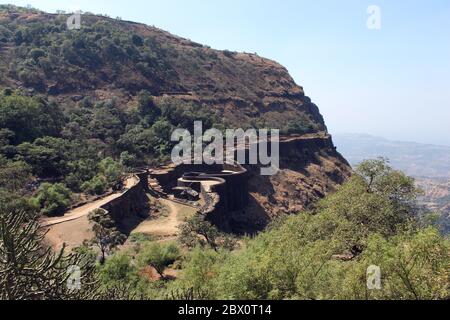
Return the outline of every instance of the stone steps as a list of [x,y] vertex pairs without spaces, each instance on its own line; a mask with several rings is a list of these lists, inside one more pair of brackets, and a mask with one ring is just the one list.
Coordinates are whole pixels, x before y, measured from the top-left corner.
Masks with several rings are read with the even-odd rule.
[[163,189],[159,183],[156,179],[149,178],[148,180],[149,188],[156,192],[160,194],[165,194],[164,190]]

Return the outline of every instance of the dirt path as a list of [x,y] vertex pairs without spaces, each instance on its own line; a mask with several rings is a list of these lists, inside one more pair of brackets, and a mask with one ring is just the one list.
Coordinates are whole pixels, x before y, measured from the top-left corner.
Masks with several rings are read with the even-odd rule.
[[[123,194],[123,192],[110,195],[74,209],[66,213],[63,217],[49,218],[41,220],[41,225],[47,233],[45,238],[48,244],[55,250],[60,250],[64,242],[69,250],[70,250],[83,244],[85,240],[92,239],[94,235],[92,229],[92,225],[88,218],[90,212],[119,197]],[[139,181],[137,177],[131,177],[125,181],[126,190],[137,184]]]
[[[121,196],[124,193],[117,193],[105,197],[105,198],[100,199],[74,209],[68,212],[62,217],[50,218],[46,218],[41,220],[41,227],[48,227],[59,224],[76,220],[88,215],[92,211],[99,208],[109,202]],[[127,179],[124,186],[128,189],[135,185],[138,181],[137,177],[132,177]]]
[[166,199],[159,199],[162,205],[166,207],[168,211],[168,215],[155,219],[150,219],[140,224],[132,233],[133,234],[139,233],[151,235],[159,237],[168,238],[172,238],[177,236],[179,232],[179,226],[183,223],[185,218],[195,214],[196,209],[183,205],[174,202]]
[[44,228],[46,232],[45,239],[46,243],[52,247],[54,251],[59,251],[62,247],[64,243],[66,246],[67,250],[71,250],[82,245],[85,240],[89,240],[93,238],[94,234],[92,230],[92,224],[89,220],[86,215],[77,219],[70,221],[54,225]]

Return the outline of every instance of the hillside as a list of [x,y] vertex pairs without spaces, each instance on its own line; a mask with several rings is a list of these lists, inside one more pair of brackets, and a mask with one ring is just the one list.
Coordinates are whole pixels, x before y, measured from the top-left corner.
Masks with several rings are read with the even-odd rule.
[[[79,30],[68,30],[66,14],[50,14],[31,9],[0,5],[0,271],[0,296],[0,300],[158,300],[179,301],[181,307],[165,307],[164,314],[213,318],[214,314],[277,315],[269,300],[449,300],[450,243],[434,225],[435,217],[417,200],[421,194],[414,179],[393,168],[383,159],[367,160],[354,171],[338,151],[318,109],[293,80],[282,65],[254,54],[218,51],[146,25],[84,13]],[[202,121],[204,129],[268,128],[281,130],[281,134],[231,148],[237,161],[211,164],[207,161],[175,163],[170,159],[176,143],[170,138],[176,129],[186,129],[193,133],[195,121]],[[429,188],[429,197],[448,199],[449,183]],[[224,300],[222,311],[207,306],[211,300]],[[384,155],[372,142],[372,153],[360,153],[365,157]],[[264,301],[255,305],[228,305],[234,301]],[[248,163],[257,148],[260,154],[259,164]],[[449,227],[447,216],[442,215],[441,228]],[[264,161],[264,151],[270,151],[270,161]],[[202,307],[195,307],[190,301],[202,301]],[[246,156],[246,163],[241,163],[240,153]],[[265,175],[270,165],[273,175]]]
[[[65,200],[62,205],[51,210],[50,215],[61,214],[74,197],[69,194],[75,192],[77,201],[83,201],[88,196],[100,195],[120,186],[120,172],[166,164],[173,146],[170,137],[175,128],[193,129],[193,121],[202,120],[204,129],[214,128],[279,128],[284,136],[313,136],[306,145],[294,143],[281,152],[287,154],[282,160],[280,174],[262,181],[256,174],[251,183],[251,191],[254,201],[243,223],[265,225],[268,219],[281,213],[297,213],[335,189],[349,177],[350,169],[347,162],[335,149],[319,110],[304,93],[303,89],[295,83],[285,68],[276,62],[251,54],[215,50],[150,26],[86,13],[82,15],[80,30],[68,30],[66,23],[68,15],[49,14],[35,10],[0,5],[0,88],[3,92],[0,96],[0,149],[6,166],[18,166],[38,180],[34,184],[26,183],[27,193],[34,195],[42,180],[62,183],[56,187]],[[44,207],[44,199],[35,199]],[[47,194],[47,189],[40,192]]]
[[211,107],[229,123],[243,126],[264,126],[271,127],[283,125],[284,132],[309,132],[325,130],[325,125],[317,107],[305,96],[302,88],[296,85],[285,68],[273,61],[251,54],[215,50],[146,25],[87,14],[82,15],[82,26],[80,30],[67,30],[66,23],[68,15],[56,15],[30,10],[1,6],[0,11],[0,68],[1,72],[0,83],[3,87],[25,88],[30,92],[46,94],[58,101],[78,101],[86,97],[102,100],[113,97],[117,99],[124,105],[131,104],[139,91],[146,90],[153,96],[160,97],[165,94],[173,96],[182,101]]

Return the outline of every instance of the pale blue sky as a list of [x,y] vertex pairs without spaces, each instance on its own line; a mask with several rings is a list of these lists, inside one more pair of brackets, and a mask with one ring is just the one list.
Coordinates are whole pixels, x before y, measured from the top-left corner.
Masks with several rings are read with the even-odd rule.
[[[450,0],[340,0],[311,0],[307,1],[293,0],[153,0],[101,1],[96,0],[62,1],[31,0],[19,1],[9,0],[0,3],[11,3],[24,6],[28,4],[51,13],[59,9],[88,11],[154,25],[170,32],[216,48],[257,53],[262,56],[276,60],[286,66],[296,81],[318,105],[331,132],[356,132],[372,134],[394,139],[450,145]],[[370,30],[365,26],[368,16],[366,12],[369,5],[378,5],[382,10],[381,31]]]

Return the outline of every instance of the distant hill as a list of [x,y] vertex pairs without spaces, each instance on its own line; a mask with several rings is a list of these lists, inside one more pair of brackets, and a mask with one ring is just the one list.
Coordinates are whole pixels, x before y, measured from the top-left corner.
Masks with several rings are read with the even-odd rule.
[[389,158],[393,167],[404,171],[409,175],[416,177],[439,178],[450,179],[450,147],[424,144],[409,142],[393,141],[378,137],[362,134],[335,134],[333,137],[338,149],[351,164],[354,165],[366,159],[375,158],[380,156]]
[[442,215],[440,223],[443,231],[448,234],[450,231],[450,147],[424,144],[411,142],[391,141],[383,138],[362,134],[335,134],[333,137],[338,149],[353,166],[366,159],[370,159],[380,157],[386,157],[391,161],[391,165],[395,168],[403,171],[409,175],[415,177],[419,187],[424,190],[425,194],[420,200],[423,205],[434,211],[440,211]]

